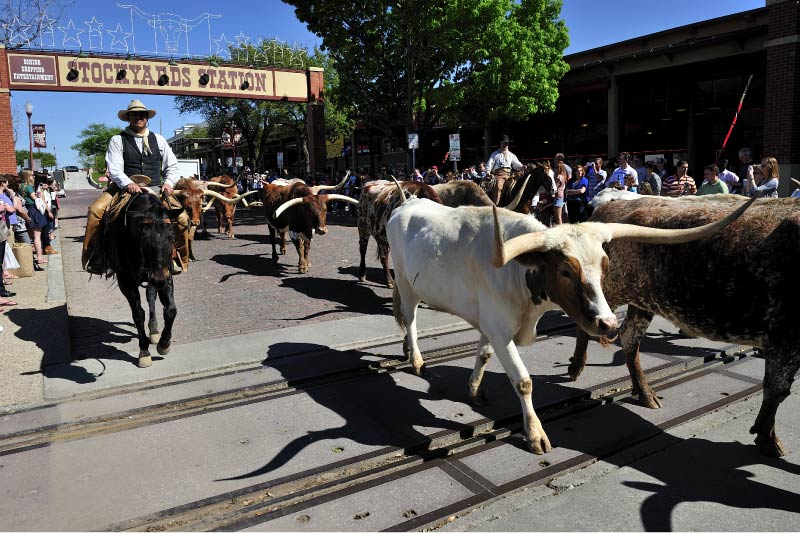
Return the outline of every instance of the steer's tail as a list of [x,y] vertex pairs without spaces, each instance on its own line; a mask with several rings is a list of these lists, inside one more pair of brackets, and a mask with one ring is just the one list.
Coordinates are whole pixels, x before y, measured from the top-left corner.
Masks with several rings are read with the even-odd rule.
[[395,280],[395,284],[393,290],[393,311],[394,317],[398,325],[404,330],[406,329],[406,324],[404,315],[402,311],[402,305],[401,296],[399,291],[397,282]]

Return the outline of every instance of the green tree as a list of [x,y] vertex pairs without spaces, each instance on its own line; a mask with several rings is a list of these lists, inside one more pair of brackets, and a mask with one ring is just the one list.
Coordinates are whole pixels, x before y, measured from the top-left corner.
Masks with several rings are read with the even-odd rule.
[[[258,169],[266,170],[272,163],[266,160],[268,142],[288,133],[296,138],[301,148],[306,171],[310,170],[308,155],[308,134],[306,126],[306,104],[293,102],[189,96],[178,96],[175,100],[180,113],[193,112],[201,115],[208,124],[207,137],[220,137],[224,129],[232,122],[242,131],[241,146],[237,146],[245,160],[252,162]],[[280,41],[264,39],[257,43],[230,47],[231,57],[240,62],[260,65],[267,62],[274,66],[286,66],[295,68],[320,67],[324,69],[326,135],[330,140],[352,133],[354,124],[348,113],[342,110],[335,99],[338,76],[335,68],[329,57],[316,48],[310,53],[304,49],[298,49]],[[277,58],[290,58],[283,62]]]
[[335,62],[339,75],[338,97],[341,106],[355,110],[358,118],[378,131],[427,133],[434,124],[443,119],[471,121],[479,124],[498,119],[524,120],[534,113],[553,110],[558,97],[558,82],[569,69],[562,57],[569,40],[565,23],[559,19],[562,0],[400,0],[365,3],[352,0],[283,0],[296,7],[296,16],[308,25],[309,30],[322,38],[323,48]]
[[[41,160],[43,168],[52,167],[56,166],[56,158],[54,154],[47,152],[34,151],[33,155],[35,159]],[[24,168],[30,167],[30,150],[16,150],[15,153],[17,166]]]
[[76,150],[81,158],[81,163],[85,166],[97,169],[101,168],[105,168],[105,155],[110,139],[121,131],[120,127],[97,123],[92,123],[81,131],[79,135],[80,142],[72,146],[71,149]]

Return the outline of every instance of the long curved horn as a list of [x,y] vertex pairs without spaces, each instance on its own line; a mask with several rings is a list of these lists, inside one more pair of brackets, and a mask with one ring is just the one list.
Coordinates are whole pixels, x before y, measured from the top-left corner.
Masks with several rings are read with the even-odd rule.
[[212,181],[208,181],[207,183],[206,181],[206,187],[211,187],[226,188],[235,187],[237,183],[225,184],[221,183]]
[[522,186],[515,197],[508,205],[504,206],[504,208],[509,210],[514,211],[517,206],[521,200],[529,179],[531,178],[532,172],[528,173]]
[[322,190],[337,190],[343,186],[347,180],[350,174],[349,169],[342,181],[338,184],[334,186],[326,185],[321,185],[310,187],[313,194],[317,195]]
[[753,198],[724,218],[718,221],[694,228],[684,229],[663,229],[646,227],[629,224],[615,223],[609,223],[605,226],[611,230],[611,239],[651,244],[678,244],[706,238],[726,227],[740,217],[752,204],[757,198]]
[[274,214],[274,218],[276,219],[282,215],[288,208],[298,204],[302,203],[306,197],[301,197],[297,198],[294,198],[284,203],[278,207]]
[[[737,219],[756,200],[753,198],[721,220],[698,227],[686,229],[661,229],[621,223],[603,223],[589,222],[583,223],[579,227],[596,227],[607,234],[606,242],[616,239],[649,244],[679,244],[701,239],[710,236],[724,228]],[[516,257],[524,253],[539,251],[545,251],[552,246],[552,242],[548,240],[549,231],[534,232],[515,237],[506,242],[502,242],[502,233],[496,209],[493,205],[494,211],[495,227],[493,249],[491,261],[493,266],[500,267]]]
[[497,206],[493,204],[494,228],[494,235],[491,262],[492,266],[500,268],[519,255],[523,253],[538,251],[548,248],[547,239],[547,232],[543,230],[529,233],[515,237],[506,242],[503,242],[502,235],[502,228],[499,219]]
[[184,198],[188,195],[182,190],[173,190],[173,196],[180,197],[184,197]]
[[204,212],[204,213],[210,209],[213,205],[216,200],[217,199],[212,197],[210,201],[206,203],[206,205],[202,208],[202,212]]
[[327,194],[323,195],[325,199],[326,203],[332,200],[339,200],[344,201],[358,205],[359,201],[355,199],[345,195],[335,194]]
[[406,200],[404,192],[401,185],[400,184],[396,178],[392,175],[390,175],[391,178],[394,182],[395,183],[400,197],[400,201],[398,205],[402,205]]
[[207,191],[202,192],[206,196],[211,196],[219,199],[226,203],[232,204],[237,203],[245,197],[249,195],[258,193],[257,189],[237,196],[233,198],[228,198],[215,191]]

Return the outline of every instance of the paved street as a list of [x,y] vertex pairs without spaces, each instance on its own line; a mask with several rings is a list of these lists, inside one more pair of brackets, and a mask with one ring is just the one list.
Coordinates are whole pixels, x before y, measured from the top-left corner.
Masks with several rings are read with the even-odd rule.
[[[272,261],[268,230],[260,207],[236,210],[235,240],[218,234],[212,210],[205,215],[209,223],[209,240],[195,240],[194,253],[198,261],[191,263],[189,274],[175,277],[175,296],[179,314],[174,327],[174,342],[178,344],[199,340],[285,328],[311,322],[318,323],[377,314],[391,316],[391,291],[382,285],[382,272],[376,259],[373,241],[368,258],[368,283],[357,284],[358,240],[354,217],[329,216],[329,235],[314,237],[311,252],[312,268],[306,276],[298,273],[296,252],[289,241],[287,254],[276,264]],[[74,358],[105,357],[124,349],[115,337],[121,331],[132,331],[130,313],[125,300],[114,283],[95,277],[91,279],[80,267],[80,247],[65,245],[63,260]],[[74,243],[82,240],[86,208],[90,197],[95,197],[97,192],[77,192],[62,203],[62,240]],[[111,322],[112,327],[98,322],[98,318]]]
[[357,234],[352,218],[329,218],[329,234],[313,240],[311,274],[297,275],[293,249],[276,265],[271,261],[266,228],[258,211],[238,210],[235,241],[216,235],[195,243],[196,262],[175,280],[178,311],[173,349],[146,370],[135,367],[137,349],[128,306],[113,282],[90,277],[78,267],[85,209],[97,191],[73,192],[63,204],[58,257],[53,255],[46,276],[17,280],[24,300],[4,318],[19,351],[16,370],[3,375],[23,406],[7,400],[0,435],[0,530],[417,530],[435,528],[451,530],[800,530],[798,395],[791,396],[778,412],[777,430],[790,453],[783,459],[766,459],[756,452],[748,431],[759,406],[763,362],[742,347],[683,337],[662,318],[653,323],[642,349],[642,363],[665,406],[646,410],[630,399],[626,368],[619,349],[590,344],[587,371],[573,384],[564,374],[574,341],[572,324],[560,313],[549,313],[540,324],[540,341],[519,351],[534,380],[534,404],[556,448],[545,456],[531,455],[520,436],[520,406],[496,357],[491,360],[484,380],[489,404],[471,406],[464,395],[478,335],[456,317],[421,309],[421,345],[429,369],[416,377],[402,358],[401,335],[391,316],[390,294],[370,248],[368,283],[356,282]]

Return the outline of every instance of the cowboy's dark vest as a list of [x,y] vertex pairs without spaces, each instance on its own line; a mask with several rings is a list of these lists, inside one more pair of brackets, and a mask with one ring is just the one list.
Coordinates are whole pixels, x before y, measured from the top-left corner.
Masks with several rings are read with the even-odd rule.
[[151,178],[151,185],[158,186],[162,185],[162,157],[155,134],[156,133],[150,132],[148,138],[149,145],[152,153],[148,156],[144,156],[137,146],[135,138],[125,132],[121,132],[121,136],[123,144],[123,149],[124,173],[128,176],[139,174],[145,175]]

